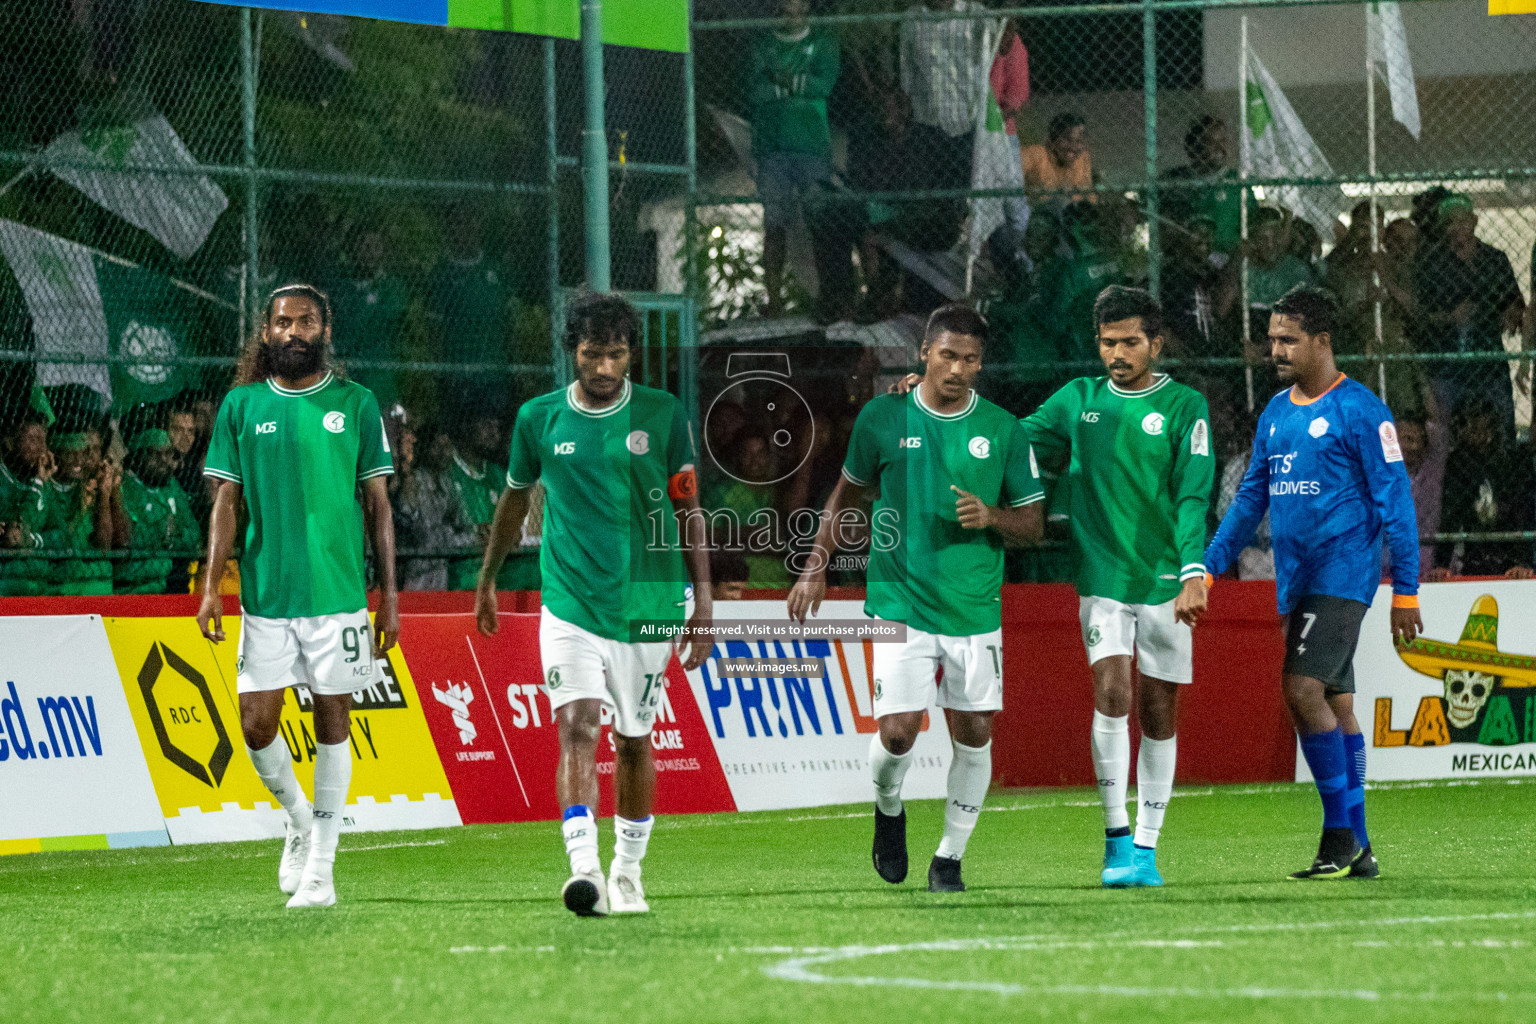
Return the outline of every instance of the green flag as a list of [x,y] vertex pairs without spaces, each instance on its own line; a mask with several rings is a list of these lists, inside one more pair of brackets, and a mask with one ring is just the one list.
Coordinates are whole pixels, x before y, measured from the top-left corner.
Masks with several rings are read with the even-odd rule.
[[[184,383],[179,357],[186,346],[188,318],[184,294],[162,275],[121,265],[86,247],[11,221],[0,220],[0,248],[26,299],[33,326],[39,385],[83,384],[120,406],[159,401],[172,396]],[[109,356],[119,356],[133,362],[107,364]],[[53,363],[47,356],[67,357]]]

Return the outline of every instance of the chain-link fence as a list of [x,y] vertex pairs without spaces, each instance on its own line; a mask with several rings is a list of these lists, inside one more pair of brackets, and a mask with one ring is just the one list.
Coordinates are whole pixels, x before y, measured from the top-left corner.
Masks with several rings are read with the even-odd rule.
[[[579,43],[509,33],[471,31],[167,0],[39,0],[0,8],[0,251],[7,269],[0,272],[0,594],[186,591],[210,504],[200,472],[213,418],[273,286],[308,281],[331,297],[335,362],[378,395],[398,459],[393,487],[402,575],[410,587],[468,587],[505,470],[507,435],[519,403],[557,383],[559,293],[581,283],[584,241],[579,164],[583,76]],[[684,54],[607,47],[614,287],[637,290],[653,283],[657,250],[640,214],[668,204],[682,217],[687,181]],[[658,326],[636,363],[676,387],[676,300],[649,303]],[[537,587],[535,554],[512,558],[504,583]]]
[[[1207,394],[1224,467],[1241,463],[1255,414],[1276,387],[1263,353],[1269,303],[1300,280],[1328,284],[1346,307],[1340,362],[1386,397],[1429,467],[1444,466],[1437,566],[1475,573],[1529,565],[1535,508],[1529,444],[1529,297],[1536,200],[1536,17],[1489,18],[1477,0],[1420,0],[1397,5],[1157,2],[1026,7],[886,0],[696,0],[692,54],[606,48],[613,285],[640,297],[648,325],[635,376],[683,395],[698,417],[707,500],[779,514],[788,532],[748,559],[755,582],[783,582],[794,512],[826,499],[857,408],[915,364],[923,316],[946,299],[975,301],[994,323],[983,393],[1021,415],[1072,376],[1099,370],[1088,309],[1105,283],[1146,283],[1167,307],[1169,368]],[[497,491],[510,422],[520,402],[570,378],[558,341],[563,293],[581,284],[584,244],[579,163],[583,79],[578,44],[532,37],[159,0],[43,0],[0,8],[0,244],[0,594],[185,589],[209,501],[198,472],[214,414],[273,285],[304,279],[331,294],[336,359],[381,397],[399,458],[395,495],[409,586],[467,586]],[[733,366],[732,354],[782,349],[806,408],[771,400],[773,368]],[[537,583],[528,556],[513,559],[506,585]],[[1038,558],[1019,572],[1049,579]]]
[[[993,327],[983,394],[1022,416],[1072,376],[1101,372],[1090,309],[1099,290],[1113,282],[1151,287],[1166,307],[1168,369],[1207,394],[1224,471],[1212,516],[1226,508],[1246,460],[1256,414],[1279,388],[1267,358],[1268,307],[1295,284],[1322,283],[1340,298],[1346,326],[1334,343],[1342,367],[1380,393],[1400,418],[1416,480],[1423,480],[1421,528],[1442,542],[1425,548],[1438,570],[1484,575],[1531,567],[1536,513],[1529,434],[1532,256],[1536,219],[1536,17],[1489,17],[1479,0],[1371,4],[1195,3],[1178,0],[1078,5],[857,0],[712,3],[696,3],[700,167],[698,287],[707,344],[769,338],[775,316],[786,333],[817,331],[891,353],[886,366],[914,360],[923,316],[945,300],[968,299],[987,311]],[[755,312],[768,320],[752,334],[740,322]],[[1026,574],[1053,579],[1059,567],[1031,567]]]

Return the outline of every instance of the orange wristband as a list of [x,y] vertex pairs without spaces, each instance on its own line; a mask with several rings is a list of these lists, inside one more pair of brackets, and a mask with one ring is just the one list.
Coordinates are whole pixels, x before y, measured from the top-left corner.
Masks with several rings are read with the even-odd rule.
[[1214,587],[1215,578],[1211,573],[1206,572],[1203,578],[1205,585],[1208,589]]
[[1417,595],[1404,595],[1394,594],[1392,600],[1392,608],[1407,608],[1416,609],[1420,607],[1419,599]]

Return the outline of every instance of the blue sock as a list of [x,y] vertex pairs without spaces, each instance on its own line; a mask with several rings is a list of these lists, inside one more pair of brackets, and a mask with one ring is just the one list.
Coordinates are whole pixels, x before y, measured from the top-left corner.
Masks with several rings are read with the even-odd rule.
[[1336,726],[1332,731],[1299,737],[1303,754],[1312,773],[1323,804],[1325,829],[1350,827],[1350,817],[1347,805],[1348,773],[1344,741],[1341,730]]
[[1365,740],[1362,733],[1343,734],[1348,778],[1347,801],[1350,825],[1362,847],[1370,846],[1365,824],[1365,798],[1364,793],[1366,758]]

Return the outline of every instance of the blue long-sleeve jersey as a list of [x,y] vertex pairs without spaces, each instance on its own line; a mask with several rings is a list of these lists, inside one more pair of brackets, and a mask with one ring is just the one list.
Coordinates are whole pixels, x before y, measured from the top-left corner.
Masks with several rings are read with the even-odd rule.
[[1329,595],[1370,604],[1381,577],[1383,530],[1390,545],[1394,594],[1414,595],[1418,588],[1418,541],[1415,509],[1390,410],[1367,388],[1341,374],[1339,382],[1313,401],[1300,400],[1290,388],[1271,399],[1259,421],[1250,464],[1234,500],[1204,555],[1207,571],[1218,575],[1233,564],[1265,513],[1269,510],[1280,613],[1287,614],[1303,595]]

